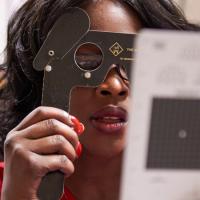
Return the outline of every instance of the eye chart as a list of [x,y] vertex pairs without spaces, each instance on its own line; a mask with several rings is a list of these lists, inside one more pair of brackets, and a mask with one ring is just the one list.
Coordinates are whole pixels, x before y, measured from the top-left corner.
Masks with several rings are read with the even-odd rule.
[[132,73],[132,94],[129,124],[127,140],[128,146],[125,153],[123,174],[121,192],[121,200],[200,200],[200,99],[200,33],[165,31],[146,31],[141,32],[136,42],[136,59]]

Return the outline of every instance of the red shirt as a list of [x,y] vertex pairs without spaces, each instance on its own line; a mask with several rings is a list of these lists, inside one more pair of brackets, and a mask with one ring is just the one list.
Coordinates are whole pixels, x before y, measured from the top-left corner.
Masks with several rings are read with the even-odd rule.
[[[67,188],[65,188],[64,193],[61,199],[62,200],[76,200],[71,193]],[[1,194],[3,179],[3,175],[4,163],[2,162],[0,162],[0,196]]]

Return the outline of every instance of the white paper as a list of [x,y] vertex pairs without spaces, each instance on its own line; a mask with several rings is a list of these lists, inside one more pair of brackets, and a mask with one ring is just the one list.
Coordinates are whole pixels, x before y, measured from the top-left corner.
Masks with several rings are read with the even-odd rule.
[[[127,142],[128,146],[125,153],[123,174],[121,192],[121,200],[200,200],[200,172],[198,167],[183,167],[179,164],[179,168],[173,167],[155,167],[148,168],[147,163],[149,147],[151,121],[152,113],[152,103],[155,98],[161,99],[200,100],[200,33],[165,31],[155,31],[145,31],[141,33],[136,43],[137,54],[132,77],[132,95]],[[195,140],[191,135],[190,130],[180,129],[174,137],[177,143],[186,142],[192,138],[191,143],[200,144],[200,131]],[[187,150],[183,149],[183,153],[179,152],[174,152],[174,154],[179,154],[187,156],[187,153],[190,153],[190,149]],[[191,123],[195,123],[200,127],[200,120],[197,116]],[[174,156],[170,146],[169,147],[169,156]],[[158,154],[162,155],[164,152],[158,152]],[[189,123],[190,119],[185,121]],[[169,143],[172,145],[173,141]],[[179,162],[177,158],[176,162]],[[169,165],[173,165],[171,162]],[[176,145],[174,148],[177,149]]]

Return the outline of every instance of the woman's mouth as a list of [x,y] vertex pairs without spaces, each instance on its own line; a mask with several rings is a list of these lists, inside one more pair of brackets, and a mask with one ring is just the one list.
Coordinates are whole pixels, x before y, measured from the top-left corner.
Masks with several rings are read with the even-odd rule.
[[96,112],[92,115],[90,119],[92,126],[103,133],[115,133],[119,132],[126,126],[127,122],[127,111],[120,107],[114,106],[107,106],[102,109]]

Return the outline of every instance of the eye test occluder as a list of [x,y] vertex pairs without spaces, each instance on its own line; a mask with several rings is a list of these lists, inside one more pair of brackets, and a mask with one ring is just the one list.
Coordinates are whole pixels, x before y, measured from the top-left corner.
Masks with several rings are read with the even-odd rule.
[[126,75],[124,78],[124,72],[119,75],[126,80],[130,73],[134,50],[133,46],[135,34],[104,32],[90,30],[90,19],[86,12],[79,8],[70,8],[55,24],[44,43],[34,61],[34,68],[39,71],[44,70],[44,76],[43,95],[42,104],[45,105],[57,107],[69,111],[69,104],[70,92],[72,88],[77,86],[94,87],[102,83],[111,65],[115,65],[118,69],[117,72],[126,71]]
[[[88,14],[83,10],[79,8],[69,8],[57,21],[49,33],[47,38],[38,53],[33,63],[33,67],[38,71],[44,71],[42,98],[42,105],[56,107],[65,110],[69,112],[70,93],[74,87],[78,86],[91,87],[95,87],[102,83],[111,67],[115,67],[121,78],[127,81],[130,77],[131,66],[134,59],[133,56],[134,50],[133,46],[135,35],[133,34],[105,32],[90,30],[90,20]],[[64,183],[64,175],[60,172],[53,172],[46,175],[43,179],[39,188],[38,195],[39,199],[44,200],[58,200],[62,194]]]

